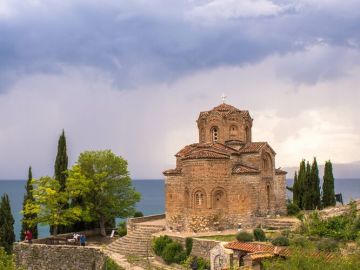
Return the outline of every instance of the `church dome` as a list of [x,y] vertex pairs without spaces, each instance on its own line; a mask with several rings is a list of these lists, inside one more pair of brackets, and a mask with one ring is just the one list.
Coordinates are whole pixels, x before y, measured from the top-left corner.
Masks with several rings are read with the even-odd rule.
[[214,111],[224,112],[235,111],[240,111],[240,110],[233,106],[229,105],[225,103],[223,103],[217,106],[212,109]]

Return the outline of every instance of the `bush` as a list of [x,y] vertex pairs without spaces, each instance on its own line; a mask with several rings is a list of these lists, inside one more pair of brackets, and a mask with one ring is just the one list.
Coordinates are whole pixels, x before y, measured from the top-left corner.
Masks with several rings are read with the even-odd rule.
[[117,234],[121,237],[125,236],[127,234],[127,230],[126,223],[127,222],[123,221],[119,223],[117,230]]
[[123,270],[123,268],[122,268],[110,258],[108,257],[107,256],[104,264],[102,268],[104,270]]
[[169,237],[165,235],[166,236],[161,236],[153,240],[153,250],[157,256],[162,256],[164,250],[167,245],[173,242]]
[[179,263],[183,260],[186,259],[186,253],[184,252],[182,247],[180,243],[176,242],[171,242],[166,245],[162,253],[162,257],[166,263],[170,264],[171,263]]
[[294,237],[291,241],[291,245],[296,246],[294,247],[299,247],[303,248],[307,247],[311,245],[311,243],[306,237],[302,236],[298,236]]
[[144,216],[142,212],[141,211],[137,211],[134,213],[134,217],[136,218],[139,217],[143,217]]
[[266,236],[264,232],[261,228],[255,228],[253,232],[254,238],[256,241],[260,241],[262,242],[266,241]]
[[329,252],[333,252],[338,250],[338,242],[332,239],[323,239],[317,243],[317,246],[318,250],[323,251]]
[[296,216],[301,210],[297,205],[291,202],[287,204],[287,214],[290,216]]
[[191,237],[187,237],[185,240],[186,253],[188,257],[190,255],[192,250],[193,244],[193,239]]
[[276,246],[289,246],[289,239],[283,236],[278,236],[280,237],[275,237],[277,238],[273,239],[271,243]]
[[200,257],[201,258],[197,257],[198,269],[199,270],[211,269],[210,268],[210,261],[204,259]]
[[240,242],[249,242],[253,241],[253,235],[249,233],[242,231],[243,232],[239,232],[236,236],[236,239]]
[[14,261],[14,259],[13,255],[8,255],[5,251],[3,247],[0,247],[0,269],[7,270],[15,270],[16,268]]

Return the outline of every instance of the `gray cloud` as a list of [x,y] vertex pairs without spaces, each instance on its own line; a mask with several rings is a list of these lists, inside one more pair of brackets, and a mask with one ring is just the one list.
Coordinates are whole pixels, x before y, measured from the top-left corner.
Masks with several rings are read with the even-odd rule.
[[[9,16],[0,16],[0,76],[2,89],[22,75],[36,72],[59,73],[58,64],[89,66],[100,68],[109,73],[116,85],[120,88],[138,87],[144,83],[163,81],[171,81],[192,72],[227,65],[241,65],[257,62],[272,54],[303,50],[310,44],[317,43],[320,38],[330,45],[353,47],[360,39],[359,32],[360,22],[356,10],[360,10],[360,5],[352,0],[350,4],[318,4],[314,1],[258,1],[252,5],[250,0],[239,8],[237,1],[156,1],[152,1],[151,5],[143,1],[106,1],[100,3],[96,1],[48,1],[28,2],[12,0],[7,2]],[[209,22],[192,14],[200,9],[202,15],[215,20]],[[212,7],[219,4],[223,7],[214,16]],[[313,82],[314,78],[307,78],[307,74],[300,74],[305,81]],[[337,11],[339,8],[353,16],[344,16]],[[240,13],[233,12],[228,15],[235,5]],[[255,18],[242,16],[247,13],[256,15]]]

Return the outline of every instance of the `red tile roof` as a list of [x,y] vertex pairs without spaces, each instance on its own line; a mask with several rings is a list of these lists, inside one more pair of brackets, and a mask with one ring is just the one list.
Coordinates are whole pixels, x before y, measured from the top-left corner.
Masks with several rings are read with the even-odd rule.
[[[174,156],[179,157],[180,157],[184,159],[188,159],[191,155],[192,158],[196,156],[196,153],[202,152],[201,156],[206,155],[210,158],[211,158],[212,154],[203,154],[204,150],[205,151],[215,152],[216,154],[227,155],[229,158],[231,154],[239,152],[235,149],[220,143],[215,142],[217,143],[197,143],[189,145],[186,146],[182,149]],[[213,156],[219,156],[217,155],[213,154],[215,155]]]
[[240,114],[242,117],[251,119],[249,112],[247,110],[243,111],[238,109],[235,107],[228,104],[223,103],[215,107],[211,110],[209,111],[205,111],[200,113],[199,118],[208,116],[209,115],[212,113],[216,113],[221,115],[222,116],[226,116],[231,114],[235,112],[240,113]]
[[244,251],[249,253],[260,252],[268,252],[273,253],[275,248],[273,245],[269,244],[263,244],[251,242],[245,242],[233,241],[235,242],[230,242],[224,246],[226,248],[236,250]]
[[258,169],[247,166],[240,164],[238,164],[233,167],[232,172],[234,174],[251,174],[260,173],[260,171]]
[[229,159],[230,157],[230,155],[228,154],[210,150],[205,149],[203,150],[197,150],[193,151],[184,157],[183,156],[182,160],[195,159]]

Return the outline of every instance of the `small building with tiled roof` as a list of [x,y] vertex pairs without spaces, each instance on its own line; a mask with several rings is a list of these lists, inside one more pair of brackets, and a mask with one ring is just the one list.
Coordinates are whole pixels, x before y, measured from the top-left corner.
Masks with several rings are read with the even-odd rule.
[[252,130],[253,120],[248,111],[240,110],[233,106],[223,103],[209,111],[201,112],[197,121],[199,133],[199,142],[185,146],[176,155],[176,168],[164,171],[166,195],[166,220],[168,229],[178,231],[206,231],[236,228],[241,225],[246,226],[257,225],[267,215],[286,214],[286,185],[285,180],[286,172],[275,168],[275,152],[267,142],[252,142]]

